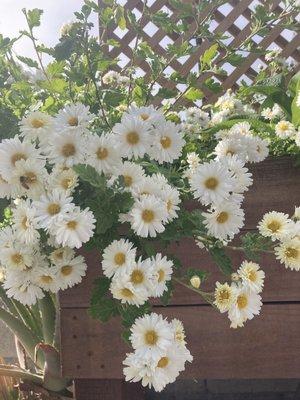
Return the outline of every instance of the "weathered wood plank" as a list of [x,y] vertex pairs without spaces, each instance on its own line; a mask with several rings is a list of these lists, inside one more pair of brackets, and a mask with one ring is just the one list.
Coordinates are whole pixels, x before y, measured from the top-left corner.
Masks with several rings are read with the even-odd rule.
[[[269,304],[263,306],[261,315],[248,322],[245,327],[239,330],[230,329],[227,317],[208,306],[167,307],[167,308],[158,307],[156,311],[163,314],[169,318],[178,318],[182,320],[187,330],[187,337],[188,345],[194,357],[193,363],[188,366],[181,378],[194,379],[271,379],[300,378],[300,304]],[[90,318],[86,309],[63,309],[61,314],[62,326],[61,338],[62,344],[63,375],[78,378],[103,379],[122,379],[122,360],[130,349],[120,338],[121,327],[118,319],[114,319],[106,324],[102,324]]]
[[[254,229],[264,213],[272,210],[293,213],[295,205],[300,205],[300,168],[293,167],[293,161],[289,159],[280,159],[278,160],[268,160],[262,163],[251,166],[254,178],[254,184],[246,195],[244,206],[246,217],[245,229]],[[295,271],[285,270],[283,265],[279,264],[272,255],[264,255],[260,264],[267,274],[265,289],[263,293],[263,298],[265,302],[278,301],[295,301],[300,300],[300,274]],[[184,240],[179,244],[173,244],[164,254],[171,254],[177,256],[187,268],[200,268],[210,272],[209,280],[203,286],[203,290],[211,290],[216,280],[224,279],[207,252],[198,248],[192,239]],[[89,266],[87,275],[81,284],[67,291],[62,292],[60,296],[61,307],[88,307],[94,280],[101,275],[100,253],[94,252],[84,255]],[[203,304],[202,298],[183,287],[177,287],[172,304],[176,305],[183,304]],[[244,257],[243,253],[227,252],[233,259],[233,267],[237,269]],[[196,203],[192,203],[190,208],[194,208]]]

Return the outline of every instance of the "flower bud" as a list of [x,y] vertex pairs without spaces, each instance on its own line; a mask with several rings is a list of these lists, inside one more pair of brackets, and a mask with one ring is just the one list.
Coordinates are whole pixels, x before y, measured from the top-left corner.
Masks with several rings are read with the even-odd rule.
[[191,277],[190,282],[191,286],[192,286],[197,289],[199,288],[201,284],[201,280],[199,276],[195,275]]
[[232,273],[231,276],[231,280],[234,282],[236,282],[240,279],[238,274],[236,273]]

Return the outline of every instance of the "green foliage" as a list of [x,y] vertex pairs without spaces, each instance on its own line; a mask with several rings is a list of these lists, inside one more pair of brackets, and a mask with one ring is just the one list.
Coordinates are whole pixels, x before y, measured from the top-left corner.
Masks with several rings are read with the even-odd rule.
[[217,266],[218,266],[221,272],[228,276],[230,276],[233,271],[232,266],[231,260],[225,252],[224,248],[219,247],[215,246],[215,247],[209,249],[209,252]]
[[119,315],[120,312],[119,307],[117,302],[109,296],[110,279],[105,277],[96,279],[94,283],[94,287],[92,291],[91,302],[89,310],[89,314],[90,314],[92,318],[98,319],[102,322],[107,322],[110,318],[114,316]]
[[103,190],[104,191],[106,187],[106,180],[104,176],[99,174],[94,168],[88,165],[82,164],[78,164],[73,167],[74,170],[79,176],[83,181],[87,182],[92,186]]
[[250,233],[247,233],[241,237],[241,241],[244,253],[247,258],[254,261],[259,261],[262,253],[268,251],[272,251],[273,249],[273,245],[274,245],[270,238],[263,237],[263,236],[256,232],[252,233],[248,232]]
[[36,27],[40,26],[41,18],[42,13],[43,15],[43,11],[44,10],[35,8],[35,9],[30,10],[26,11],[26,9],[24,9],[22,10],[26,17],[28,22],[29,28],[32,29],[35,27]]
[[160,298],[161,303],[165,306],[167,306],[169,303],[173,294],[173,285],[172,281],[168,281],[166,284],[167,286],[167,290],[165,290],[163,294]]

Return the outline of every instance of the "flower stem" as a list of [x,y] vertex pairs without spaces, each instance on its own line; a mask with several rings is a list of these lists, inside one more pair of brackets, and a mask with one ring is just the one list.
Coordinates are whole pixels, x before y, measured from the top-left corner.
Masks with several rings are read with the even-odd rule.
[[210,304],[214,307],[214,297],[213,293],[205,292],[199,289],[195,288],[189,284],[185,282],[181,279],[176,277],[173,277],[172,279],[181,285],[199,294],[206,302]]

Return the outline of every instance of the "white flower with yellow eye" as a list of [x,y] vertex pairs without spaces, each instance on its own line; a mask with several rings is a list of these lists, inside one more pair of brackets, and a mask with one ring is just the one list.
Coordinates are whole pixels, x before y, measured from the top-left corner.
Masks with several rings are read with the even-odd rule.
[[57,293],[61,288],[61,283],[58,277],[57,270],[57,268],[53,267],[50,268],[48,267],[36,268],[34,270],[34,283],[38,286],[44,290],[49,291],[53,293]]
[[58,190],[66,194],[66,195],[70,195],[74,190],[78,184],[78,176],[72,168],[63,167],[57,163],[54,167],[49,177],[49,190]]
[[87,147],[87,151],[86,162],[90,165],[95,168],[98,173],[113,174],[120,168],[121,164],[121,157],[119,153],[116,148],[114,140],[113,135],[104,134],[100,136],[93,135],[89,139]]
[[291,226],[291,221],[288,215],[281,212],[272,211],[265,214],[262,220],[259,222],[258,227],[260,234],[265,237],[270,237],[272,241],[279,240],[283,239],[285,237],[289,234]]
[[164,202],[158,198],[152,195],[144,195],[139,198],[141,199],[136,199],[132,208],[130,212],[130,215],[132,218],[131,226],[137,235],[143,237],[156,237],[158,233],[162,233],[165,229],[163,222],[167,217],[167,210],[166,206]]
[[58,112],[56,116],[54,121],[57,132],[61,132],[63,130],[67,130],[73,132],[71,133],[80,132],[80,133],[84,132],[91,122],[94,116],[90,113],[89,108],[81,103],[76,103],[72,104],[66,106]]
[[39,199],[33,202],[32,204],[36,211],[36,221],[39,227],[47,230],[51,230],[51,229],[58,220],[64,218],[65,214],[73,210],[75,206],[72,202],[72,197],[67,197],[67,195],[62,192],[58,190],[54,190],[53,192],[46,195],[42,195]]
[[124,239],[115,240],[108,246],[104,250],[102,256],[102,267],[104,275],[110,278],[115,274],[119,274],[123,271],[130,269],[135,264],[136,252],[136,248],[134,248],[132,243]]
[[122,119],[121,123],[117,123],[112,130],[115,135],[115,142],[118,149],[122,157],[126,157],[129,159],[142,157],[148,152],[150,143],[150,137],[149,131],[151,128],[150,124],[136,117],[130,116],[125,114]]
[[156,110],[153,105],[149,105],[151,106],[146,106],[140,107],[130,106],[126,113],[127,114],[131,116],[136,117],[142,120],[147,122],[153,126],[155,127],[159,127],[163,124],[165,123],[165,118],[163,112],[160,110]]
[[36,211],[33,205],[28,201],[21,200],[13,210],[13,217],[12,219],[16,237],[21,243],[28,245],[32,245],[37,243],[40,237],[38,230],[38,226],[35,219],[36,215]]
[[292,270],[300,271],[300,240],[299,236],[289,239],[284,240],[273,250],[275,250],[276,258],[288,268]]
[[262,305],[261,296],[258,294],[252,291],[247,287],[243,286],[238,286],[234,288],[235,293],[234,296],[234,301],[229,310],[228,315],[231,322],[230,328],[244,327],[243,326],[246,320],[251,320],[255,315],[259,315]]
[[92,212],[87,208],[85,210],[81,210],[76,206],[72,211],[67,214],[61,219],[58,220],[53,226],[50,233],[56,236],[56,241],[59,245],[66,246],[73,248],[80,248],[82,244],[88,242],[91,237],[93,236],[93,232],[95,228],[95,223],[96,221]]
[[254,163],[261,162],[267,158],[269,154],[269,147],[268,149],[269,144],[268,140],[253,136],[250,140],[250,138],[246,141],[245,146],[247,150],[247,158],[249,162]]
[[0,256],[2,265],[9,269],[24,270],[31,268],[33,264],[34,260],[34,255],[30,247],[26,246],[22,246],[20,243],[16,243],[10,247],[5,248],[1,250]]
[[45,160],[42,161],[42,158],[37,149],[29,142],[25,141],[21,142],[18,137],[15,137],[11,139],[4,139],[0,144],[0,173],[3,179],[9,183],[15,172],[17,162],[21,160],[25,161],[30,159],[33,160],[38,159],[42,168],[45,164]]
[[43,161],[35,159],[28,159],[26,160],[20,160],[16,162],[15,166],[14,173],[11,179],[12,187],[13,192],[14,190],[15,197],[25,195],[29,198],[34,199],[38,199],[45,191],[45,187],[48,177],[47,171],[44,167]]
[[233,192],[236,193],[243,193],[248,190],[248,189],[252,184],[253,182],[252,175],[249,171],[244,165],[244,163],[236,156],[232,156],[234,157],[227,158],[222,161],[233,175],[234,183]]
[[171,221],[178,217],[177,210],[178,212],[180,208],[179,205],[181,201],[179,192],[176,188],[169,185],[166,185],[160,192],[159,197],[165,202],[167,210],[168,215],[167,217],[167,221]]
[[80,132],[67,130],[53,135],[44,151],[46,153],[50,163],[56,164],[58,163],[63,164],[67,167],[71,167],[74,165],[79,164],[84,162],[86,153],[86,139]]
[[72,257],[66,258],[56,265],[57,273],[56,271],[58,281],[61,289],[63,290],[72,287],[77,284],[81,282],[83,277],[86,275],[87,265],[83,257],[81,256]]
[[225,283],[221,284],[220,282],[216,282],[216,285],[214,295],[214,303],[221,313],[227,312],[233,303],[234,299],[234,291],[233,287],[228,285],[228,283]]
[[127,161],[125,161],[118,169],[116,173],[116,175],[121,176],[123,179],[125,190],[133,190],[135,186],[139,185],[143,180],[145,175],[144,170],[141,166],[133,162]]
[[265,275],[264,271],[261,270],[259,265],[257,263],[250,261],[243,261],[240,267],[237,271],[237,272],[243,283],[246,286],[252,291],[256,293],[260,293],[262,291],[264,284]]
[[41,143],[49,140],[49,138],[53,132],[53,118],[49,115],[45,113],[38,111],[33,112],[29,113],[23,117],[19,124],[20,127],[21,135],[30,140],[34,140],[38,139]]
[[220,203],[227,199],[230,193],[234,187],[234,180],[231,173],[225,169],[223,164],[217,161],[212,161],[200,164],[192,175],[190,181],[191,189],[195,198],[199,200],[202,204],[207,205],[211,203],[216,204]]
[[169,323],[162,316],[155,313],[153,313],[137,318],[131,328],[131,334],[130,339],[132,346],[136,351],[137,354],[145,359],[159,360],[172,345],[174,341],[173,331]]
[[227,137],[223,139],[216,145],[214,152],[215,155],[217,160],[221,160],[224,158],[230,158],[234,156],[238,158],[243,162],[245,162],[247,154],[246,153],[244,147],[241,142],[241,141],[233,137]]
[[152,141],[152,146],[148,153],[151,159],[155,160],[160,164],[166,162],[171,163],[175,160],[179,158],[182,152],[182,149],[185,143],[183,136],[180,130],[180,126],[173,123],[168,120],[166,123],[158,128],[154,134]]
[[161,193],[162,188],[161,184],[157,182],[157,180],[152,178],[152,176],[146,176],[132,189],[132,194],[134,198],[139,198],[144,195],[153,195],[159,198]]
[[167,259],[167,257],[161,255],[163,254],[159,253],[149,259],[149,263],[152,269],[151,280],[150,292],[152,297],[158,297],[162,296],[164,292],[168,289],[167,284],[171,279],[173,271],[174,266],[172,261]]
[[203,222],[207,229],[208,234],[212,236],[221,240],[225,240],[232,239],[240,230],[244,224],[244,212],[239,206],[234,203],[224,201],[221,205],[216,206],[213,210],[209,212],[203,213],[204,218]]
[[275,132],[278,137],[284,139],[288,138],[292,138],[295,135],[296,131],[295,127],[291,122],[284,120],[280,120],[275,127]]
[[126,303],[132,305],[137,305],[135,306],[143,305],[147,301],[149,297],[147,289],[142,285],[137,285],[133,284],[130,278],[130,275],[126,274],[118,274],[113,277],[110,287],[110,290],[114,298],[121,301],[121,303]]
[[74,250],[68,247],[58,247],[50,253],[49,258],[52,264],[55,265],[62,263],[65,263],[66,260],[72,258],[74,258],[75,254]]

